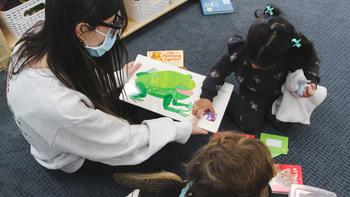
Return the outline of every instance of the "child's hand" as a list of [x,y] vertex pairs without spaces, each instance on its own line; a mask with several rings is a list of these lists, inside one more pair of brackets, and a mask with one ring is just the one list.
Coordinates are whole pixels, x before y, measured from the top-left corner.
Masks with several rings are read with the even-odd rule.
[[142,66],[140,65],[142,64],[138,63],[134,65],[134,61],[130,62],[127,64],[125,66],[127,70],[127,75],[129,79],[135,72],[136,71]]
[[200,118],[205,111],[208,110],[215,114],[215,110],[214,109],[211,101],[207,99],[202,98],[202,99],[197,100],[194,104],[193,106],[192,113],[195,116],[199,118]]
[[303,94],[303,97],[309,97],[313,96],[317,88],[317,85],[314,83],[308,83],[306,87]]

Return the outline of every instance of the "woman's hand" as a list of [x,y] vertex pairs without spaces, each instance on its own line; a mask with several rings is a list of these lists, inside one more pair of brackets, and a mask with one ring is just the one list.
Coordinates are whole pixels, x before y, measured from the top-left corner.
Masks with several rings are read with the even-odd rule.
[[317,88],[317,85],[314,83],[309,83],[305,88],[303,95],[303,97],[309,97],[313,96]]
[[193,117],[192,120],[192,131],[191,135],[207,135],[208,133],[208,131],[197,126],[199,125],[197,125],[198,119],[195,117]]
[[192,114],[197,117],[200,118],[204,112],[208,110],[215,114],[216,114],[213,106],[211,101],[207,99],[201,98],[194,103],[192,111]]
[[125,65],[126,66],[127,76],[129,79],[135,72],[136,71],[141,67],[141,64],[140,63],[136,63],[134,66],[134,61],[132,61]]

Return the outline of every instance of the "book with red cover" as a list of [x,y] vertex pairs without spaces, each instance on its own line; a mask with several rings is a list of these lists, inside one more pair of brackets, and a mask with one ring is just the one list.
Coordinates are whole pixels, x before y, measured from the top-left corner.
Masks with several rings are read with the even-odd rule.
[[[255,138],[257,137],[255,135],[251,135],[242,133],[238,133],[239,135],[245,137],[254,139]],[[215,137],[220,137],[221,136],[223,132],[219,132],[217,133],[216,133],[212,136]]]
[[244,137],[251,138],[253,139],[257,137],[254,135],[244,134],[240,133],[242,134],[238,134]]
[[288,194],[290,190],[292,184],[296,184],[303,185],[302,168],[300,165],[277,164],[275,164],[275,169],[276,167],[277,174],[269,183],[271,187],[273,193],[280,194]]

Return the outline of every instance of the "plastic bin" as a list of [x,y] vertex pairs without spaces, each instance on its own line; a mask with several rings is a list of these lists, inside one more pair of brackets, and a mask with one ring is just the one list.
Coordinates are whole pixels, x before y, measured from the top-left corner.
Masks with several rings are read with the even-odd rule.
[[288,197],[336,197],[336,194],[332,192],[315,187],[310,186],[306,185],[293,184],[289,193]]
[[44,12],[45,4],[45,0],[30,0],[26,2],[6,11],[0,11],[0,16],[3,21],[7,27],[13,34],[16,38],[21,38],[22,34],[36,23],[41,20],[45,20],[45,10]]
[[144,22],[155,16],[168,9],[169,5],[169,0],[124,0],[125,7],[129,18],[130,18],[140,23]]

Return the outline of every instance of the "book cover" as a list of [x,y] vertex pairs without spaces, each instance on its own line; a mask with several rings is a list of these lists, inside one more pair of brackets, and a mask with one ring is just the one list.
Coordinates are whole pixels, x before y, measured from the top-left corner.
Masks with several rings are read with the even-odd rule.
[[[257,137],[255,135],[251,135],[243,133],[238,133],[238,135],[248,138],[249,138],[253,139]],[[216,138],[217,137],[221,137],[223,133],[224,132],[220,132],[216,133],[212,136]]]
[[291,188],[292,184],[296,184],[303,185],[302,168],[300,165],[277,164],[275,164],[275,165],[275,169],[276,167],[277,174],[269,183],[271,187],[273,193],[280,194],[288,194]]
[[240,135],[244,137],[250,138],[253,139],[257,137],[255,135],[245,134],[241,133]]
[[[125,94],[121,94],[119,98],[124,101],[143,108],[180,121],[192,120],[192,107],[194,102],[199,99],[201,93],[201,89],[205,76],[183,69],[140,55],[138,55],[134,63],[141,63],[142,66],[130,77],[124,87]],[[213,100],[213,105],[216,111],[216,114],[205,112],[202,117],[198,121],[198,126],[212,132],[217,132],[218,129],[223,117],[225,110],[230,98],[233,88],[232,84],[225,83],[222,87],[219,87],[218,95]]]
[[276,135],[274,135],[266,133],[261,133],[260,138],[261,141],[265,143],[265,144],[269,149],[272,156],[272,158],[276,157],[282,154],[288,154],[288,137]]
[[232,0],[200,0],[204,16],[205,15],[221,14],[228,13],[233,13],[234,11],[234,7],[232,2],[230,1]]
[[163,51],[148,51],[146,56],[156,60],[161,61],[164,63],[170,64],[175,66],[178,67],[184,67],[184,54],[183,50],[167,50]]

